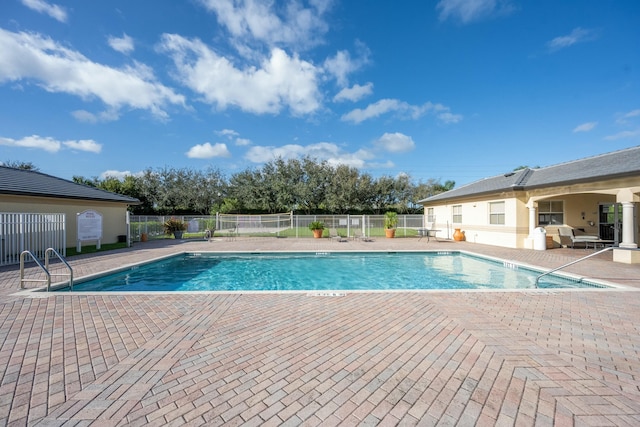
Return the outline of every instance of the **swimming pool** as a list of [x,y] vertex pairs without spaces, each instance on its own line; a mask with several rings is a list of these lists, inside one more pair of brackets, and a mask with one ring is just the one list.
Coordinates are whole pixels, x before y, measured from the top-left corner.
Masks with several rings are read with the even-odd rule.
[[[94,279],[74,284],[74,292],[172,291],[331,291],[376,290],[482,289],[535,289],[535,278],[541,272],[508,263],[491,260],[457,252],[397,252],[339,253],[318,252],[314,253],[237,253],[231,254],[209,253],[186,253],[139,266],[135,266]],[[549,274],[537,287],[548,288],[603,287],[599,285]]]

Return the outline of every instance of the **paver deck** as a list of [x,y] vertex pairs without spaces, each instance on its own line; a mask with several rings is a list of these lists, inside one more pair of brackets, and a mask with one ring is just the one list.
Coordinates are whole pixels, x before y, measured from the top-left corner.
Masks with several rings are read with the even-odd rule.
[[[109,294],[104,295],[46,294],[18,295],[18,268],[0,268],[0,425],[457,425],[544,426],[583,425],[640,426],[640,267],[613,263],[610,251],[566,269],[574,274],[617,283],[624,287],[603,290],[447,291],[380,293],[347,293],[343,296],[315,296],[304,293]],[[162,241],[135,244],[133,248],[70,258],[76,278],[168,254],[185,251],[420,250],[465,250],[550,269],[589,253],[581,249],[515,250],[462,242],[402,239],[342,243],[309,239],[239,238],[233,241],[196,242]]]

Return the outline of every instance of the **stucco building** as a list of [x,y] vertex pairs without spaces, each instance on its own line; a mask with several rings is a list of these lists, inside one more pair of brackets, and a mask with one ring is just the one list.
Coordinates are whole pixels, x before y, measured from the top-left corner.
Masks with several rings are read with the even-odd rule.
[[533,248],[536,230],[539,226],[545,229],[549,245],[560,246],[558,227],[569,226],[578,234],[594,235],[622,248],[614,251],[614,261],[640,264],[640,253],[637,249],[640,233],[638,225],[638,205],[640,201],[640,146],[618,151],[537,169],[526,168],[483,179],[420,201],[424,208],[425,220],[431,227],[442,230],[451,237],[455,229],[463,230],[466,241],[516,248]]
[[[138,199],[79,184],[39,172],[0,166],[0,215],[14,213],[65,214],[66,221],[65,228],[67,247],[76,247],[77,235],[77,215],[88,210],[96,211],[102,215],[102,243],[112,243],[117,242],[118,236],[127,235],[127,208],[131,205],[140,203]],[[0,233],[5,243],[9,237],[9,226],[4,228],[0,217]]]

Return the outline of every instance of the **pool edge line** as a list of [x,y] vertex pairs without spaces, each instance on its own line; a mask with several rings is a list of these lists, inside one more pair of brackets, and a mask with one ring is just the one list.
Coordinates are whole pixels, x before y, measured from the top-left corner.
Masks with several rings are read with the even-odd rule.
[[[420,250],[403,249],[394,251],[384,250],[370,250],[364,251],[342,250],[331,250],[323,251],[315,250],[293,251],[264,250],[260,251],[253,250],[247,251],[204,251],[188,250],[160,256],[139,262],[126,264],[99,272],[75,278],[74,283],[80,283],[92,280],[129,269],[172,258],[192,254],[221,254],[225,255],[274,254],[302,254],[363,253],[374,253],[378,254],[391,253],[427,253],[436,254],[445,252],[449,255],[458,254],[499,263],[507,262],[516,266],[528,269],[534,272],[542,273],[549,270],[540,266],[478,253],[463,249],[448,250],[446,251],[434,249]],[[565,292],[588,291],[640,291],[639,289],[620,284],[578,275],[566,272],[554,272],[555,276],[580,283],[588,284],[583,288],[552,288],[500,289],[421,289],[351,290],[347,293],[416,292],[528,292],[540,293],[561,291]],[[51,285],[51,291],[47,293],[45,287],[19,290],[10,295],[37,298],[45,298],[49,296],[80,295],[148,295],[229,294],[306,293],[310,290],[280,291],[129,291],[113,292],[85,291],[63,292],[57,291],[68,286],[68,281],[62,281]],[[329,290],[329,292],[346,292],[342,290]]]

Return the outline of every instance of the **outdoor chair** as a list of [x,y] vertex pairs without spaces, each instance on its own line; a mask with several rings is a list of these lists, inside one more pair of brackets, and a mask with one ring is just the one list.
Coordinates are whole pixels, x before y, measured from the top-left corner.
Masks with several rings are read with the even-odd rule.
[[353,234],[353,239],[356,240],[361,240],[365,242],[371,242],[374,240],[364,235],[360,229],[354,229]]
[[334,228],[330,228],[329,231],[329,236],[331,239],[332,240],[336,240],[339,242],[345,242],[348,240],[347,239],[339,235],[336,229]]
[[595,242],[599,242],[600,240],[599,236],[589,235],[575,235],[574,229],[570,227],[566,227],[558,227],[558,232],[561,246],[575,248],[575,244],[584,245],[585,249],[589,243]]
[[235,225],[227,231],[227,240],[229,241],[233,241],[235,240],[237,235],[238,235],[237,225]]

